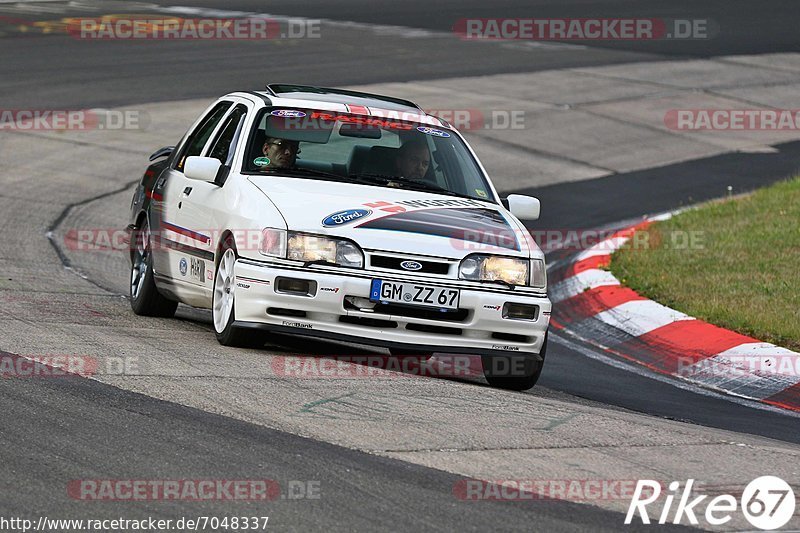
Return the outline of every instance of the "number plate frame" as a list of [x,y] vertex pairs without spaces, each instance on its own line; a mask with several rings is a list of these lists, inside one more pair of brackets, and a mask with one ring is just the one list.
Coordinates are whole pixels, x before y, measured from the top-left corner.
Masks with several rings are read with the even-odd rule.
[[[386,302],[418,307],[453,310],[459,309],[460,301],[460,289],[444,288],[431,285],[415,283],[388,281],[380,279],[372,279],[369,300],[375,302]],[[445,304],[438,303],[441,296],[445,297]],[[383,289],[389,286],[389,295],[387,296]]]

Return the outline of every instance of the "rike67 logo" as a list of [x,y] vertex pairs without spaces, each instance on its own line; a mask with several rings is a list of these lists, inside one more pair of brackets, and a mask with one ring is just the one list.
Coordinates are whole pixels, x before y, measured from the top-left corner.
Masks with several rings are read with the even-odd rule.
[[734,513],[740,511],[751,525],[762,530],[775,530],[787,524],[794,514],[796,505],[795,495],[791,486],[782,479],[774,476],[762,476],[751,481],[742,492],[740,500],[730,494],[721,494],[706,502],[707,495],[700,495],[692,500],[694,480],[688,479],[682,490],[679,481],[670,482],[660,513],[653,506],[662,494],[662,487],[658,481],[648,480],[638,480],[624,523],[630,525],[636,516],[644,524],[651,524],[651,518],[647,511],[654,513],[652,519],[659,524],[681,524],[684,517],[692,525],[699,525],[698,516],[702,517],[708,525],[717,526],[723,525],[731,521]]

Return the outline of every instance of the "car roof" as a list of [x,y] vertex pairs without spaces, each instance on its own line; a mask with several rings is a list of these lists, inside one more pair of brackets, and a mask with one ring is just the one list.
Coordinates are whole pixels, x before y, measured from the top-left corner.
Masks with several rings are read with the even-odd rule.
[[280,84],[269,84],[266,91],[273,96],[314,101],[361,105],[386,108],[398,110],[420,112],[421,108],[411,101],[383,95],[350,90],[302,85]]
[[434,126],[453,128],[449,123],[437,117],[428,114],[415,103],[408,100],[383,95],[343,89],[291,84],[268,84],[265,91],[254,91],[248,93],[257,95],[264,101],[266,105],[280,107],[297,107],[312,108],[329,111],[379,116],[400,117],[406,120],[424,123]]

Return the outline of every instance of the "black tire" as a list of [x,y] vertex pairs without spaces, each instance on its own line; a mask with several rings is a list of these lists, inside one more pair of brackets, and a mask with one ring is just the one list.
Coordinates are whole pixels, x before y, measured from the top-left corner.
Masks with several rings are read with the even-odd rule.
[[149,224],[145,218],[139,227],[132,232],[131,241],[131,273],[129,287],[129,292],[131,307],[134,313],[141,316],[162,317],[168,318],[173,317],[179,303],[169,299],[160,293],[155,283],[152,262],[152,251],[150,239]]
[[542,371],[546,354],[548,340],[547,333],[540,354],[542,362],[535,362],[532,357],[524,355],[504,355],[482,356],[482,362],[485,380],[493,387],[509,390],[522,391],[530,389],[537,383]]
[[[227,284],[220,276],[226,276],[221,271],[228,252],[232,253],[234,259],[238,257],[233,240],[229,236],[221,246],[215,272],[212,302],[212,312],[215,334],[219,343],[225,346],[238,347],[257,347],[264,344],[264,337],[261,331],[247,328],[234,327],[235,317],[235,307],[233,303],[235,295],[235,285],[232,279]],[[230,295],[231,301],[230,313],[221,331],[219,329],[223,317],[218,318],[218,308],[217,304],[218,292],[218,285]]]

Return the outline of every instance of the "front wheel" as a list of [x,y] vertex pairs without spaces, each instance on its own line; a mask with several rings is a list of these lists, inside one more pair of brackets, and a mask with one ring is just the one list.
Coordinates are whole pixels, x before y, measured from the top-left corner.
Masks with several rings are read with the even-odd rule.
[[482,356],[482,361],[484,377],[491,386],[503,389],[518,391],[528,390],[536,384],[542,372],[547,349],[548,339],[546,333],[540,354],[542,361],[537,363],[530,356],[520,355],[502,355]]
[[235,321],[235,279],[234,268],[237,257],[232,241],[227,240],[221,251],[222,255],[217,267],[213,291],[212,312],[214,327],[217,340],[224,346],[253,347],[260,343],[260,335],[258,331],[235,327],[232,325]]
[[131,306],[135,314],[143,316],[162,317],[173,317],[179,303],[167,298],[160,293],[155,285],[152,261],[149,224],[145,218],[139,228],[132,233],[132,242],[134,246],[131,256],[130,290],[129,291]]

